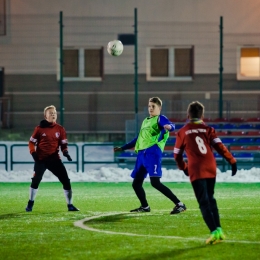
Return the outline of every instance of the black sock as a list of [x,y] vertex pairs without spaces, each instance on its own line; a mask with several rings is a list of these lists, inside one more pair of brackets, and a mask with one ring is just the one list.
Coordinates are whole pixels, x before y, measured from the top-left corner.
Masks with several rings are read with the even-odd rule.
[[146,195],[144,190],[142,186],[144,179],[134,179],[132,185],[133,188],[140,202],[142,207],[144,207],[144,208],[148,206],[148,203],[146,199]]
[[181,201],[175,196],[171,190],[160,182],[160,178],[158,177],[151,177],[150,179],[152,186],[163,194],[168,198],[176,205]]

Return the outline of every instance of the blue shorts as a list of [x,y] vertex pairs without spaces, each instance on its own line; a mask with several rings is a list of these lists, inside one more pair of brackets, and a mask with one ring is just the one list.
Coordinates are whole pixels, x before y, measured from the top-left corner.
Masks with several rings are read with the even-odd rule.
[[148,173],[150,177],[162,177],[161,163],[162,155],[161,149],[156,145],[154,146],[149,148],[138,152],[137,158],[136,162],[135,167],[131,175],[132,178],[146,178]]

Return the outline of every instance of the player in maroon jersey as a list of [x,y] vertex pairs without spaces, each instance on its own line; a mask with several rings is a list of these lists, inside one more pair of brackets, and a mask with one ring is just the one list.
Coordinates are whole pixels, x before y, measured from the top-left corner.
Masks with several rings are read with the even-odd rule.
[[[185,174],[189,177],[197,200],[204,220],[211,233],[210,237],[206,241],[207,244],[214,244],[225,238],[221,227],[219,214],[216,200],[214,197],[214,190],[216,179],[216,171],[217,167],[213,152],[212,151],[212,147],[231,164],[233,177],[237,171],[237,166],[235,158],[232,155],[217,136],[215,131],[212,127],[205,125],[203,121],[204,107],[200,102],[196,101],[191,103],[190,103],[187,110],[188,118],[187,124],[180,129],[177,134],[174,150],[174,157],[179,169],[184,171]],[[188,164],[183,159],[183,154],[184,150],[188,159]]]
[[53,173],[59,180],[62,183],[67,204],[68,211],[80,211],[72,203],[72,192],[70,180],[67,173],[66,169],[60,158],[59,153],[59,147],[64,155],[69,161],[73,161],[68,153],[66,133],[64,128],[60,125],[56,123],[57,117],[56,107],[52,105],[48,106],[44,109],[44,117],[45,119],[40,122],[40,125],[35,128],[33,133],[29,141],[29,150],[35,162],[34,165],[34,173],[30,187],[29,194],[29,200],[26,209],[27,212],[33,211],[32,210],[38,187],[42,179],[44,173],[47,169]]

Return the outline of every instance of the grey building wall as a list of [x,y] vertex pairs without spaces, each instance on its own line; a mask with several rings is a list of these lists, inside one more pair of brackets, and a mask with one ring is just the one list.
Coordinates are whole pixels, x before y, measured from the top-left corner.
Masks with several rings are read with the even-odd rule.
[[[64,125],[68,131],[101,132],[124,132],[125,128],[125,120],[130,120],[135,118],[135,104],[134,75],[129,75],[113,76],[106,76],[102,82],[66,82],[64,86]],[[190,82],[147,82],[145,75],[139,75],[138,102],[139,111],[142,113],[146,110],[148,98],[154,96],[158,96],[163,100],[165,108],[164,112],[169,117],[182,120],[186,117],[186,108],[189,101],[198,100],[204,103],[206,107],[206,117],[214,118],[218,118],[218,100],[219,96],[218,75],[196,75],[194,81]],[[19,129],[30,129],[40,122],[43,116],[43,108],[51,104],[55,105],[59,112],[60,108],[60,99],[59,84],[57,83],[55,75],[46,75],[42,76],[38,75],[6,75],[6,91],[7,95],[11,100],[11,119],[12,127]],[[224,79],[223,97],[224,103],[224,117],[228,116],[233,117],[254,117],[259,115],[260,94],[258,90],[259,88],[259,82],[237,82],[235,75],[229,74],[225,74]],[[226,102],[231,102],[233,108],[226,107]],[[19,84],[16,82],[23,82],[22,92]],[[231,111],[231,115],[226,113]]]
[[[225,0],[214,1],[174,0],[138,0],[126,1],[118,0],[104,1],[100,0],[92,1],[77,0],[73,1],[64,1],[60,0],[47,2],[36,0],[14,0],[7,3],[7,34],[0,37],[0,66],[5,67],[5,96],[10,99],[10,126],[16,129],[31,129],[41,120],[43,108],[53,103],[60,110],[60,92],[57,76],[59,72],[59,12],[64,11],[64,46],[101,47],[106,48],[107,42],[117,37],[118,33],[133,33],[134,15],[134,8],[138,9],[138,91],[138,105],[140,113],[144,111],[149,97],[158,96],[163,98],[166,116],[178,119],[184,119],[187,102],[199,100],[206,104],[206,116],[214,118],[218,117],[219,81],[219,20],[222,15],[224,19],[224,83],[223,88],[224,116],[235,117],[252,117],[259,116],[259,103],[260,89],[258,81],[238,81],[236,76],[238,46],[249,45],[259,45],[259,1]],[[101,82],[89,81],[64,82],[64,126],[70,131],[101,132],[123,132],[125,128],[125,121],[135,118],[134,99],[134,46],[125,46],[123,55],[115,59],[104,52],[104,78]],[[195,49],[194,64],[195,77],[193,81],[151,82],[146,79],[147,64],[146,47],[180,45],[193,45]]]

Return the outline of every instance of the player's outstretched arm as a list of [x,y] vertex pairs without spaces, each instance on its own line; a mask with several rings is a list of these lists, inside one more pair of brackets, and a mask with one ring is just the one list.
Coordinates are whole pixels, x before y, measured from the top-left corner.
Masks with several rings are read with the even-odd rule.
[[174,123],[171,122],[168,118],[163,115],[160,115],[158,121],[159,126],[164,128],[164,129],[169,131],[171,132],[175,130],[175,126]]
[[114,152],[121,151],[122,151],[124,150],[120,147],[114,147]]
[[133,140],[126,144],[121,147],[114,147],[114,151],[116,152],[117,151],[122,151],[130,149],[134,147],[135,147],[136,142],[138,137],[134,138]]
[[167,124],[163,126],[165,130],[169,130],[168,131],[172,130],[172,126],[168,124]]

